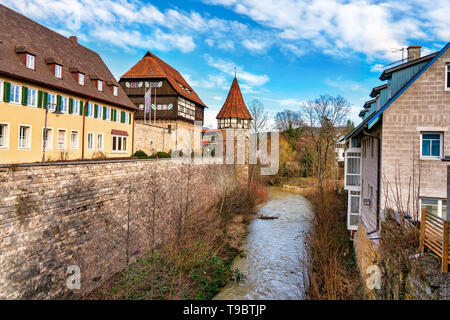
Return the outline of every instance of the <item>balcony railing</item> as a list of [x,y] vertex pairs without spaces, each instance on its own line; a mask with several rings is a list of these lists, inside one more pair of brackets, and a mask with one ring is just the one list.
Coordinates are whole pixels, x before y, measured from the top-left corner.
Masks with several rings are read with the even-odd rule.
[[449,221],[443,219],[439,217],[427,212],[426,210],[422,210],[421,228],[420,241],[420,251],[424,253],[425,247],[426,247],[442,259],[442,267],[441,269],[443,273],[448,273],[448,265],[450,262],[450,248],[449,225]]

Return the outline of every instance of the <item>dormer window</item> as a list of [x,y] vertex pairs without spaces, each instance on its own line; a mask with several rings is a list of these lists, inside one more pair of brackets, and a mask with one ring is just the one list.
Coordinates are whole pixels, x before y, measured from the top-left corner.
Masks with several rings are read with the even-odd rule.
[[57,64],[55,64],[55,70],[54,68],[55,73],[55,77],[61,79],[62,79],[62,66]]
[[30,54],[26,54],[26,67],[33,70],[35,69],[35,56]]
[[97,80],[97,89],[100,91],[102,91],[103,83],[103,81],[101,80]]
[[78,84],[84,86],[85,82],[85,77],[83,73],[78,73]]
[[118,96],[118,87],[117,86],[113,86],[113,94],[114,96]]

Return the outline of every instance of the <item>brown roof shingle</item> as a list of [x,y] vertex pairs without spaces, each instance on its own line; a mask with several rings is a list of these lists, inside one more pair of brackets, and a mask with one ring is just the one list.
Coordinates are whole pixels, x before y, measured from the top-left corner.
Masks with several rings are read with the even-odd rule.
[[245,104],[236,76],[233,81],[229,92],[226,100],[223,106],[216,117],[217,119],[224,118],[234,118],[247,119],[251,120],[253,119],[248,110]]
[[[178,94],[206,108],[206,106],[197,94],[177,70],[149,51],[148,51],[141,60],[137,62],[134,66],[121,77],[121,79],[129,79],[146,78],[150,79],[155,78],[159,79],[163,78],[167,79]],[[189,93],[181,89],[180,84],[192,92]]]
[[[95,52],[43,26],[0,4],[0,74],[12,78],[29,82],[59,91],[92,99],[133,110],[137,109],[125,93],[99,55]],[[89,77],[89,74],[96,74],[105,84],[109,81],[118,87],[118,96],[114,96],[111,89],[104,85],[103,90],[99,91]],[[35,70],[27,68],[20,59],[19,53],[25,51],[35,55]],[[62,79],[56,78],[47,64],[47,63],[57,62],[63,65]],[[85,86],[80,86],[72,73],[76,69],[85,74]]]

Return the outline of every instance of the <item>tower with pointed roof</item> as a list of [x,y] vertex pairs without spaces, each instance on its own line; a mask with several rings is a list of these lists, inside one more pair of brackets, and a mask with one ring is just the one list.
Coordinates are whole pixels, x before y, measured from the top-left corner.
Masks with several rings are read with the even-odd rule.
[[230,89],[226,100],[224,104],[216,117],[218,121],[218,129],[250,129],[250,122],[252,118],[244,101],[237,79],[235,75]]

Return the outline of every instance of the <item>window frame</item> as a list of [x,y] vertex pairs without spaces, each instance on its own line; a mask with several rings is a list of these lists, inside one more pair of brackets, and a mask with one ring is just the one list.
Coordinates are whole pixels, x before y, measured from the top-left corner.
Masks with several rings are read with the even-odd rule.
[[[58,128],[57,131],[57,150],[58,150],[62,151],[67,150],[67,130],[63,128]],[[59,142],[59,133],[60,131],[64,132],[64,142],[63,148],[60,148]]]
[[[46,129],[51,131],[50,135],[47,140],[48,140],[49,143],[46,146],[46,147],[45,151],[49,151],[53,150],[53,136],[54,132],[53,127],[47,127]],[[41,146],[41,151],[45,150],[44,149],[44,133],[45,127],[42,127],[42,133],[41,137],[42,141]]]
[[[70,150],[78,150],[79,148],[79,140],[80,136],[79,134],[79,130],[71,130],[70,133]],[[77,137],[76,142],[76,147],[73,146],[72,139],[72,134],[75,133],[76,133]]]
[[[433,200],[437,201],[437,216],[445,220],[446,218],[447,212],[444,212],[443,209],[443,201],[447,201],[448,200],[444,198],[422,197],[420,197],[419,201],[419,205],[421,212],[422,210],[422,200]],[[448,202],[446,204],[446,206],[448,206]]]
[[[26,68],[33,70],[35,70],[35,60],[36,60],[34,55],[30,54],[27,53],[26,56],[25,60],[25,64]],[[31,64],[31,65],[29,64],[30,62]],[[30,57],[30,61],[29,59]]]
[[[38,102],[38,89],[28,88],[27,101],[27,105],[28,107],[37,108]],[[30,98],[33,97],[32,92],[34,92],[34,104],[31,103]]]
[[78,75],[78,84],[84,86],[85,84],[85,75],[83,73],[79,72]]
[[0,145],[0,150],[7,150],[9,149],[10,137],[10,133],[9,135],[10,129],[10,123],[4,122],[0,122],[0,126],[4,126],[6,128],[5,131],[4,141],[5,141],[4,145]]
[[55,111],[56,109],[57,99],[57,95],[52,93],[48,93],[47,97],[48,97],[47,101],[47,106],[45,106],[46,108],[49,104],[50,105],[52,106],[47,110],[51,111]]
[[113,86],[113,94],[114,96],[118,96],[118,87],[117,86]]
[[61,112],[67,114],[69,113],[69,98],[64,96],[61,96]]
[[[112,153],[127,153],[128,151],[128,138],[127,136],[117,135],[112,135],[112,143],[111,147]],[[119,140],[121,141],[121,148],[119,149],[117,148]],[[123,145],[124,147],[124,142],[123,144],[124,139],[126,139],[126,148],[124,151]],[[116,149],[114,149],[114,142],[113,144],[114,138],[116,138]]]
[[[87,150],[90,151],[95,151],[95,133],[93,132],[88,132],[87,135],[86,140]],[[89,141],[89,136],[92,135],[92,145],[90,148]]]
[[80,100],[76,99],[73,99],[72,112],[73,115],[79,115],[80,111]]
[[[21,150],[27,150],[31,149],[32,130],[32,125],[23,124],[19,124],[18,127],[18,149]],[[22,127],[24,127],[28,128],[27,143],[28,144],[24,147],[21,147],[20,141],[21,143],[20,135],[20,131]]]
[[0,80],[0,102],[3,102],[3,90],[4,90],[3,86],[4,84],[2,80]]
[[[97,133],[97,138],[96,149],[99,151],[103,151],[104,149],[104,134],[102,133]],[[99,146],[99,142],[101,141],[101,149]],[[101,139],[100,138],[101,136]]]
[[[21,86],[17,84],[11,83],[10,92],[10,99],[9,103],[19,105],[21,102],[21,92],[22,88]],[[16,88],[17,86],[17,101],[14,101],[12,98],[12,97],[13,88]]]
[[[58,64],[55,64],[54,70],[54,74],[56,78],[61,79],[62,79],[62,75],[63,71],[62,68],[64,67]],[[59,73],[58,71],[59,69]]]
[[[444,133],[441,131],[422,131],[424,132],[420,132],[420,159],[423,160],[441,160],[443,159],[444,149]],[[423,153],[423,135],[425,135],[426,134],[439,134],[440,136],[440,145],[439,152],[440,152],[439,156],[431,156],[433,155],[428,156],[424,156]],[[432,148],[432,146],[430,143],[430,148]]]
[[103,91],[103,81],[101,80],[97,80],[97,87],[98,91]]
[[94,114],[94,109],[95,105],[92,103],[88,103],[87,112],[87,116],[90,118],[94,118],[95,112]]
[[98,105],[97,118],[99,120],[103,120],[103,107],[102,105]]
[[111,120],[111,109],[110,107],[106,107],[106,119],[104,120],[109,121]]

